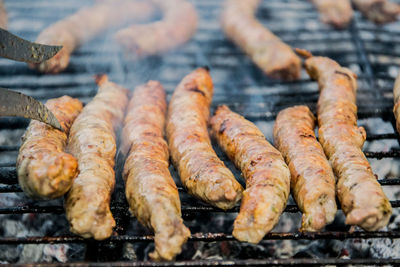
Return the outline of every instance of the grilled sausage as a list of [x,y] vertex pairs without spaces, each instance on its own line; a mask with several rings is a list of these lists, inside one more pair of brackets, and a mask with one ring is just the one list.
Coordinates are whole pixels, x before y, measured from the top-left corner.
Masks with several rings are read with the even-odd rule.
[[350,0],[312,0],[312,2],[318,10],[320,14],[320,18],[322,22],[332,25],[337,28],[345,28],[350,22],[353,16],[353,11]]
[[4,4],[3,0],[0,0],[0,28],[7,29],[8,19],[6,10]]
[[325,153],[330,161],[335,174],[338,180],[337,185],[337,194],[346,217],[346,224],[357,225],[368,231],[374,231],[387,225],[392,212],[390,203],[373,173],[370,165],[361,149],[366,138],[365,128],[357,127],[357,117],[356,94],[357,87],[356,76],[351,70],[341,67],[337,62],[325,57],[310,57],[305,62],[305,67],[311,78],[318,81],[320,90],[320,96],[318,102],[318,114],[319,138]]
[[74,181],[71,189],[66,196],[65,202],[66,214],[71,227],[71,232],[78,234],[86,238],[92,237],[98,240],[108,238],[112,233],[112,229],[115,225],[109,206],[112,192],[115,184],[114,163],[114,159],[116,151],[116,144],[115,131],[120,125],[123,119],[125,108],[128,101],[127,90],[113,83],[108,81],[107,76],[103,75],[98,77],[97,82],[99,86],[97,95],[84,108],[82,112],[77,118],[72,126],[68,140],[67,151],[78,159],[80,173]]
[[130,150],[125,163],[123,176],[126,183],[126,195],[131,211],[141,223],[155,232],[155,251],[150,253],[150,257],[156,260],[172,260],[182,251],[182,246],[190,235],[189,229],[184,226],[181,216],[181,206],[177,188],[168,170],[169,160],[168,146],[163,137],[164,132],[166,109],[166,96],[162,85],[155,81],[150,81],[146,84],[137,87],[129,104],[127,114],[125,118],[123,132],[123,143],[124,151]]
[[172,160],[180,175],[181,180],[189,193],[213,205],[222,209],[228,209],[233,207],[240,199],[243,188],[236,180],[231,172],[217,156],[212,147],[207,128],[207,124],[209,117],[209,110],[212,99],[213,89],[213,85],[208,70],[199,67],[197,70],[186,76],[176,88],[171,99],[168,110],[167,125],[167,136]]
[[358,10],[366,17],[370,20],[377,24],[383,24],[392,22],[396,21],[398,16],[400,13],[400,5],[396,3],[391,2],[387,0],[353,0],[353,3]]
[[212,136],[217,140],[219,145],[228,156],[242,172],[246,180],[246,189],[243,193],[243,198],[239,214],[234,223],[233,236],[239,240],[252,243],[258,243],[277,223],[281,214],[286,206],[290,189],[290,172],[282,157],[281,153],[272,146],[265,138],[261,131],[252,123],[241,116],[233,112],[226,106],[220,106],[211,120]]
[[132,58],[139,58],[151,55],[161,54],[173,49],[189,41],[196,31],[197,27],[197,14],[195,9],[190,2],[183,0],[152,0],[152,2],[160,8],[163,14],[163,19],[154,23],[139,25],[133,25],[127,28],[118,31],[115,36],[115,40],[119,43],[126,53],[128,55]]
[[58,73],[66,69],[69,63],[69,59],[74,50],[83,44],[91,40],[108,29],[122,24],[129,19],[135,18],[135,21],[144,20],[154,13],[155,9],[151,3],[147,1],[115,1],[111,2],[105,1],[90,7],[86,7],[81,9],[72,15],[50,26],[41,32],[36,41],[40,43],[52,45],[62,45],[63,47],[55,56],[48,60],[38,64],[30,64],[29,66],[36,69],[41,72],[46,73]]
[[69,189],[78,172],[78,164],[76,159],[71,155],[64,152],[67,141],[68,133],[73,122],[82,109],[82,103],[77,99],[67,96],[48,100],[45,105],[53,113],[60,123],[64,130],[64,133],[42,122],[32,120],[27,130],[22,139],[22,143],[17,160],[17,171],[19,183],[25,194],[33,198],[46,199],[51,199],[59,197],[65,194]]
[[274,127],[274,136],[275,146],[280,150],[288,165],[291,173],[291,191],[301,211],[303,212],[301,230],[304,231],[319,231],[327,224],[331,223],[334,219],[337,210],[335,196],[335,178],[330,165],[319,142],[317,141],[314,133],[315,123],[315,118],[307,106],[296,106],[283,110],[278,115]]
[[396,79],[395,84],[393,89],[394,101],[394,107],[393,111],[396,119],[396,127],[398,132],[400,133],[400,73]]
[[255,64],[271,78],[286,80],[295,80],[300,77],[301,63],[299,58],[288,45],[283,42],[259,22],[255,17],[254,13],[259,3],[259,0],[227,0],[224,7],[221,21],[222,27],[227,37],[233,41],[237,45],[250,57]]

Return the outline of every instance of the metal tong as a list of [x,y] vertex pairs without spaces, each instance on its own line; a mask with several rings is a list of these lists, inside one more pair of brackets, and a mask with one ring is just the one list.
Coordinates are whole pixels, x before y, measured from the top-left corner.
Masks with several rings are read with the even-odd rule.
[[64,131],[57,119],[51,111],[44,105],[40,102],[31,97],[18,92],[17,92],[2,88],[0,88],[0,116],[16,116],[28,118],[37,120],[48,124],[59,130]]
[[[6,89],[0,87],[0,116],[18,116],[37,120],[48,124],[59,130],[64,131],[54,114],[41,103],[33,98],[24,94]],[[62,46],[53,46],[35,43],[26,40],[12,34],[6,30],[0,28],[0,57],[4,57],[12,60],[21,61],[29,63],[39,63],[49,59],[59,52]]]
[[49,59],[55,55],[61,50],[62,46],[55,46],[47,45],[31,42],[27,40],[21,38],[1,28],[0,29],[0,57],[4,57],[13,60],[17,61],[21,61],[29,63],[40,63],[44,61]]

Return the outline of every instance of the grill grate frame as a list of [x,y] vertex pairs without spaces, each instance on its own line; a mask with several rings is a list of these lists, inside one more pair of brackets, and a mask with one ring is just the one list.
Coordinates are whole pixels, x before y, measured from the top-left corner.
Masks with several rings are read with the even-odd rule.
[[[42,76],[26,68],[25,64],[0,59],[0,86],[18,90],[42,100],[67,94],[87,102],[97,92],[91,76],[101,72],[110,74],[110,79],[131,88],[151,78],[160,80],[166,88],[169,97],[182,77],[197,66],[206,65],[210,66],[215,85],[213,108],[223,103],[253,121],[272,122],[280,109],[297,104],[307,104],[314,112],[318,93],[317,85],[303,71],[301,80],[297,82],[281,82],[268,79],[243,53],[223,36],[217,20],[222,1],[198,0],[195,3],[201,18],[198,31],[192,42],[177,51],[162,57],[156,57],[133,63],[122,62],[118,48],[110,44],[110,34],[93,41],[79,49],[72,57],[70,67],[63,73],[56,76]],[[265,0],[257,13],[260,20],[285,41],[294,47],[309,49],[313,54],[328,56],[353,69],[359,75],[359,90],[358,95],[359,119],[379,118],[392,125],[393,131],[388,133],[367,132],[367,142],[380,142],[384,140],[400,140],[396,132],[392,109],[393,98],[391,94],[394,78],[393,73],[394,62],[382,62],[378,56],[385,56],[400,61],[400,49],[394,52],[393,41],[400,48],[400,36],[399,23],[380,28],[368,23],[357,11],[349,28],[342,31],[335,31],[319,22],[318,15],[307,0],[269,0],[267,5]],[[153,242],[153,237],[147,234],[139,235],[126,235],[127,225],[134,219],[130,217],[124,196],[120,170],[117,169],[117,187],[112,200],[112,211],[117,222],[116,235],[105,241],[97,242],[70,235],[66,236],[0,237],[0,245],[52,243],[85,243],[87,248],[85,262],[73,263],[82,267],[92,263],[107,265],[116,260],[114,253],[120,253],[122,242]],[[32,11],[29,0],[5,1],[9,12],[10,30],[25,38],[34,40],[38,33],[44,26],[72,13],[82,4],[79,0],[65,1],[36,0]],[[303,258],[281,259],[266,258],[242,260],[200,260],[156,263],[143,261],[116,262],[112,264],[131,266],[195,266],[218,265],[228,266],[251,265],[297,265],[400,264],[400,259],[309,259]],[[267,235],[264,240],[364,239],[371,238],[400,238],[400,231],[390,231],[368,232],[326,231],[318,233],[298,233],[274,232]],[[18,142],[0,145],[0,194],[21,192],[15,173],[15,159],[19,146]],[[0,214],[60,214],[64,212],[62,206],[30,202],[15,206],[0,206]],[[183,201],[182,210],[185,219],[198,213],[207,214],[220,211],[204,204]],[[188,242],[234,241],[231,235],[223,233],[194,233]],[[14,132],[24,130],[29,120],[16,118],[0,118],[0,129]],[[364,151],[368,159],[400,159],[400,147],[387,151]],[[381,176],[379,182],[384,186],[400,186],[400,178],[385,179]],[[299,209],[294,205],[288,205],[285,212],[296,213]],[[392,199],[393,208],[400,208],[400,200]],[[227,213],[239,211],[237,206]],[[180,194],[186,195],[180,186]],[[14,157],[14,160],[1,160]],[[85,5],[94,2],[88,0]]]

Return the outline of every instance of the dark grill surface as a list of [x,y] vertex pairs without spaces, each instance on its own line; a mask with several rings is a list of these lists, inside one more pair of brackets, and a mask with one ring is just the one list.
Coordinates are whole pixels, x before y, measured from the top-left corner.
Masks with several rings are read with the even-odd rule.
[[[41,75],[27,68],[25,64],[0,59],[0,86],[17,90],[43,100],[67,94],[87,102],[96,92],[93,75],[99,73],[109,74],[110,79],[131,89],[137,85],[150,79],[160,80],[166,88],[169,98],[181,78],[198,66],[209,65],[215,86],[213,108],[220,104],[225,104],[256,123],[267,123],[269,128],[276,115],[281,109],[297,104],[306,104],[315,111],[318,94],[317,84],[309,79],[303,70],[301,81],[294,82],[281,82],[269,79],[236,47],[223,36],[218,21],[222,1],[208,0],[194,1],[201,18],[198,31],[192,41],[176,51],[162,57],[154,57],[137,62],[125,62],[117,46],[112,43],[112,31],[81,47],[72,57],[69,69],[58,75]],[[266,26],[292,46],[310,50],[313,54],[331,57],[356,72],[359,78],[358,102],[360,125],[364,124],[366,119],[377,118],[392,126],[391,131],[383,133],[373,127],[367,127],[368,144],[400,139],[394,127],[392,86],[400,59],[400,22],[378,28],[356,13],[348,30],[336,31],[318,21],[317,13],[309,2],[304,0],[269,0],[264,2],[257,15]],[[144,252],[138,253],[138,261],[121,261],[122,245],[126,243],[144,243],[153,242],[152,234],[139,226],[135,231],[129,230],[131,224],[136,225],[136,219],[130,217],[124,195],[120,171],[123,161],[118,157],[117,172],[117,186],[112,203],[112,210],[118,225],[116,233],[111,239],[101,242],[86,240],[70,234],[67,229],[61,234],[41,236],[4,237],[0,233],[0,245],[52,243],[75,243],[87,245],[84,259],[78,259],[79,266],[94,262],[106,264],[113,260],[115,264],[132,266],[209,265],[297,265],[395,264],[400,264],[400,259],[385,259],[361,258],[357,259],[317,258],[300,258],[276,259],[265,257],[228,260],[191,260],[183,257],[172,263],[157,263],[144,261]],[[0,214],[17,216],[49,214],[56,220],[67,226],[61,201],[42,202],[32,201],[24,197],[18,184],[15,171],[15,162],[21,136],[28,123],[26,119],[0,118],[0,133],[5,133],[6,139],[0,141]],[[82,4],[91,5],[92,1],[6,0],[9,17],[9,30],[27,39],[34,40],[40,31],[49,24],[76,11]],[[206,231],[198,225],[202,223],[199,217],[211,218],[216,215],[226,217],[231,226],[237,207],[223,215],[221,211],[194,200],[185,193],[174,171],[171,167],[181,193],[183,217],[193,233],[188,243],[233,241],[230,228],[217,233],[211,228]],[[264,240],[313,240],[317,239],[332,240],[379,238],[400,238],[400,231],[395,230],[375,232],[351,231],[347,228],[328,230],[318,233],[274,232],[267,235]],[[395,147],[365,152],[369,160],[397,160],[400,156],[398,142]],[[380,183],[386,188],[400,185],[400,177],[379,177]],[[285,213],[298,213],[297,205],[289,204]],[[6,200],[14,191],[18,198],[11,206]],[[395,211],[400,206],[400,200],[390,199]],[[229,166],[233,165],[218,151]]]

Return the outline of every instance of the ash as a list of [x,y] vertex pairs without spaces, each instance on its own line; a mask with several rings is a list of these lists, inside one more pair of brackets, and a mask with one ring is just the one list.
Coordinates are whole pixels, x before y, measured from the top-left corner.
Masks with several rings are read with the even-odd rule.
[[[18,237],[41,236],[51,236],[64,235],[68,234],[68,224],[64,215],[48,214],[27,214],[17,215],[0,215],[0,232],[2,237]],[[83,256],[84,250],[84,245],[68,244],[28,244],[24,245],[0,245],[0,263],[8,263],[53,262],[66,262]],[[0,202],[0,207],[11,206],[18,206],[32,202],[21,193],[9,193],[1,195]],[[50,201],[45,204],[52,205],[60,204],[60,200]]]

